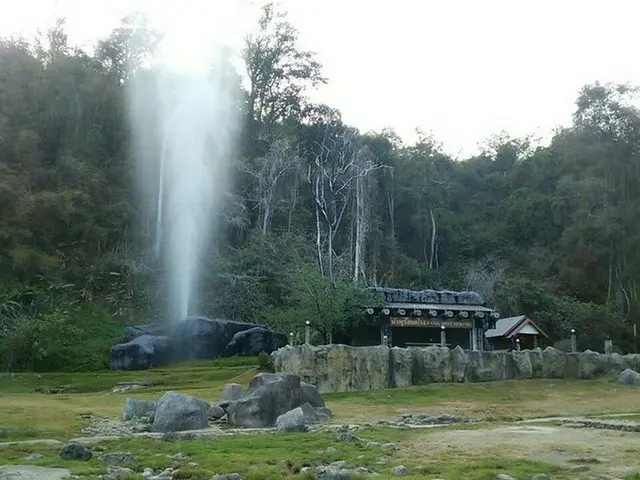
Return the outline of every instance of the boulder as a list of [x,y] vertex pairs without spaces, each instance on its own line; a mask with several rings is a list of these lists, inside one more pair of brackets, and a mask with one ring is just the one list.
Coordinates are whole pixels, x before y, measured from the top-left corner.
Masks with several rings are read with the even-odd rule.
[[170,364],[174,359],[174,350],[173,343],[168,337],[162,336],[141,335],[126,343],[113,345],[110,350],[110,367],[114,370],[140,370],[147,369],[153,366],[160,366]]
[[[275,426],[277,418],[281,415],[299,406],[303,403],[302,389],[300,385],[300,378],[294,375],[282,374],[276,376],[273,381],[263,384],[241,399],[231,402],[226,409],[229,424],[237,427],[260,428]],[[253,385],[259,381],[254,382],[255,377],[252,381]]]
[[76,443],[71,443],[64,446],[61,451],[59,455],[63,460],[75,460],[86,461],[92,458],[93,455],[90,449],[80,444]]
[[619,374],[617,382],[620,385],[640,388],[640,374],[633,370],[629,369],[625,369],[624,371]]
[[100,462],[107,465],[118,465],[128,463],[134,463],[134,458],[128,453],[108,453],[100,456]]
[[209,404],[197,398],[171,391],[164,394],[157,403],[156,411],[152,427],[152,432],[172,432],[202,429],[207,427],[208,421]]
[[59,480],[71,478],[71,472],[67,469],[36,466],[18,465],[2,465],[0,468],[0,479],[12,480],[16,479],[23,480]]
[[241,385],[236,383],[225,384],[223,389],[222,400],[223,402],[234,401],[240,399],[244,394],[243,390]]
[[213,421],[218,420],[223,417],[226,413],[224,409],[218,405],[214,405],[209,408],[208,415],[208,419]]
[[[130,370],[146,369],[152,366],[165,365],[172,362],[199,359],[213,359],[231,355],[257,355],[263,352],[270,353],[286,344],[286,337],[270,330],[262,325],[221,319],[211,319],[204,317],[192,316],[171,324],[150,324],[126,327],[122,343],[111,347],[110,358],[111,369]],[[245,331],[251,333],[235,336]]]
[[144,335],[155,336],[168,336],[169,328],[168,324],[162,323],[154,323],[135,326],[130,326],[126,327],[123,334],[122,343],[128,343],[136,338]]
[[140,419],[144,417],[153,417],[156,409],[156,402],[126,398],[124,407],[120,417],[124,421]]
[[170,335],[176,344],[177,359],[181,361],[200,359],[213,359],[225,356],[225,349],[236,333],[261,326],[255,324],[219,319],[211,319],[204,317],[188,317],[173,326]]
[[225,356],[257,356],[263,353],[269,354],[288,344],[286,336],[282,334],[275,332],[265,327],[254,327],[234,334],[231,340],[227,345],[225,351]]
[[325,403],[322,397],[315,386],[311,384],[305,382],[301,382],[300,385],[302,392],[301,391],[302,398],[301,400],[309,404],[313,407],[324,407]]
[[250,379],[249,384],[249,390],[252,391],[258,389],[264,385],[278,381],[282,379],[284,373],[272,373],[264,372],[256,375]]
[[277,417],[276,422],[276,429],[281,432],[302,432],[307,431],[310,424],[318,423],[320,420],[313,407],[307,403],[304,404]]
[[395,303],[430,303],[449,304],[472,305],[484,305],[485,302],[482,296],[477,292],[465,291],[458,292],[445,290],[439,291],[430,289],[419,291],[399,288],[379,287],[370,287],[369,290],[378,294],[378,296],[386,302]]

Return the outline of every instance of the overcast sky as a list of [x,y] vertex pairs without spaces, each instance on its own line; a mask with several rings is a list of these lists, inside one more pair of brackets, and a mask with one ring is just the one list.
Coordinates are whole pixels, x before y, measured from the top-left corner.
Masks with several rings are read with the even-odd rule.
[[[280,0],[289,13],[290,21],[299,29],[302,47],[316,51],[330,82],[313,97],[341,110],[346,121],[365,131],[390,127],[410,141],[417,126],[434,134],[451,154],[472,152],[485,138],[503,129],[515,136],[530,134],[545,135],[555,127],[569,123],[580,86],[597,80],[640,84],[640,61],[637,54],[639,8],[633,0],[586,1],[560,0]],[[239,47],[243,33],[254,25],[256,6],[249,0],[0,0],[0,34],[31,33],[50,24],[57,17],[66,17],[71,42],[87,45],[107,33],[131,10],[147,11],[153,24],[168,34],[166,56],[181,66],[198,63],[213,43],[226,43]]]

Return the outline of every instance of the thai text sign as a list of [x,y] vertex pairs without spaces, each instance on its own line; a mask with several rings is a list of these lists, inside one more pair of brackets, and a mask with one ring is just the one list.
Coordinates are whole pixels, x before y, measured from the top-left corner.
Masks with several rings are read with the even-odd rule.
[[470,329],[473,325],[471,320],[447,320],[422,318],[400,317],[392,317],[389,324],[393,327],[411,327],[434,328],[440,328],[443,324],[447,328],[457,328]]

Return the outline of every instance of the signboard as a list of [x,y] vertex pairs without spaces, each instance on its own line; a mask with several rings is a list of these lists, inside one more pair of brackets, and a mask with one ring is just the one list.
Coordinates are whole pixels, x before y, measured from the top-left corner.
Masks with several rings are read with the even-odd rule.
[[393,327],[410,327],[433,328],[440,328],[443,324],[447,328],[471,329],[473,326],[472,320],[448,320],[424,318],[406,317],[392,317],[389,324]]

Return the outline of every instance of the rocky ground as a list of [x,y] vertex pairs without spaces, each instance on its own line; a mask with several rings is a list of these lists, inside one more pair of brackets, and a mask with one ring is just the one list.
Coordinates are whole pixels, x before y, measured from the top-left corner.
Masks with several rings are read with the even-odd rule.
[[[409,476],[411,472],[409,465],[414,465],[416,457],[426,455],[450,458],[458,454],[469,460],[485,456],[498,455],[503,459],[531,458],[551,464],[565,465],[567,478],[603,480],[621,479],[640,468],[640,458],[629,453],[640,449],[640,437],[634,434],[640,429],[640,423],[614,419],[608,420],[584,418],[555,418],[537,419],[497,426],[474,420],[442,415],[406,414],[401,417],[380,421],[373,425],[343,425],[327,423],[311,425],[309,432],[328,432],[335,436],[336,443],[323,451],[313,453],[340,454],[340,444],[357,443],[380,451],[379,467],[389,472],[392,477]],[[123,480],[135,472],[146,480],[166,480],[182,478],[181,469],[199,465],[182,452],[166,455],[169,466],[157,468],[143,466],[132,469],[133,458],[129,453],[109,452],[92,445],[107,437],[127,438],[145,433],[143,424],[94,416],[89,419],[91,425],[83,430],[84,439],[80,438],[65,445],[60,454],[63,459],[82,461],[97,455],[106,468],[103,480]],[[366,478],[380,476],[374,469],[356,465],[357,461],[338,460],[323,465],[303,466],[297,473],[321,480],[345,480],[351,473]],[[56,480],[71,477],[67,469],[26,466],[0,466],[0,480]],[[417,436],[408,449],[393,442],[380,442],[367,440],[367,431],[378,428],[431,428],[439,430],[423,437]],[[201,431],[192,431],[194,441],[203,436],[253,434],[257,431],[278,435],[277,428],[253,429],[210,427]],[[211,480],[242,480],[241,476],[234,472],[212,475]],[[23,459],[28,463],[43,458],[41,454],[33,453]],[[495,476],[499,480],[509,480],[513,478],[508,472]],[[551,478],[546,472],[540,472],[539,476],[529,477],[540,480]],[[393,459],[388,456],[388,452],[393,452]]]
[[[86,423],[77,438],[28,440],[0,443],[0,456],[15,464],[0,466],[0,480],[57,480],[65,478],[91,478],[107,480],[235,480],[262,478],[269,480],[291,475],[300,478],[324,480],[341,480],[349,478],[473,479],[522,480],[596,480],[633,479],[640,468],[639,446],[640,416],[636,414],[613,416],[568,416],[508,421],[477,415],[473,418],[436,412],[408,411],[389,418],[374,418],[368,423],[343,424],[335,419],[314,386],[283,375],[259,374],[250,379],[248,389],[238,384],[227,384],[218,403],[213,404],[178,392],[166,392],[156,401],[126,399],[120,417],[91,414],[82,415]],[[116,386],[119,393],[148,387],[135,381]],[[236,462],[215,460],[217,455],[236,458]],[[455,467],[466,464],[484,473]],[[272,473],[262,476],[263,467]]]

